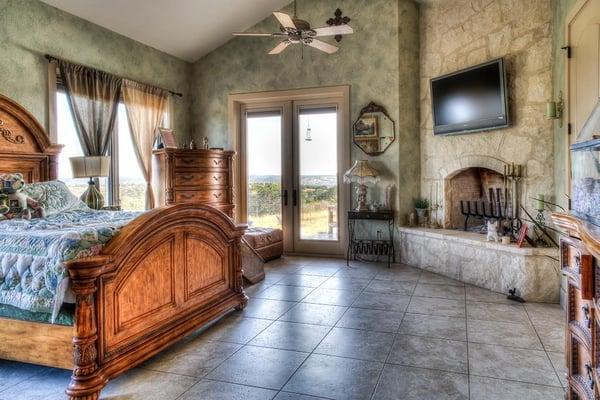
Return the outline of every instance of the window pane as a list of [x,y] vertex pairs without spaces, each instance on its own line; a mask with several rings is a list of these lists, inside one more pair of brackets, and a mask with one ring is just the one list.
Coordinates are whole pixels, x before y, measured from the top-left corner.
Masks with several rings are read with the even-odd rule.
[[338,222],[337,224],[338,210],[337,131],[337,113],[335,109],[328,108],[324,109],[302,109],[299,116],[299,138],[300,212],[300,239],[307,240],[338,241]]
[[142,211],[145,210],[145,190],[146,186],[142,171],[139,166],[137,158],[135,154],[130,132],[125,105],[119,103],[118,112],[118,139],[119,167],[119,196],[122,210]]
[[246,121],[247,125],[247,177],[248,181],[247,196],[247,219],[249,227],[272,228],[282,229],[282,215],[281,194],[282,182],[281,159],[281,115],[264,116],[249,114]]
[[[80,145],[76,132],[73,118],[68,104],[67,95],[63,92],[57,92],[57,141],[64,146],[59,156],[58,175],[59,180],[65,182],[67,186],[75,195],[80,196],[88,187],[87,178],[73,178],[69,157],[83,156],[83,152]],[[100,191],[107,200],[107,178],[100,178]]]

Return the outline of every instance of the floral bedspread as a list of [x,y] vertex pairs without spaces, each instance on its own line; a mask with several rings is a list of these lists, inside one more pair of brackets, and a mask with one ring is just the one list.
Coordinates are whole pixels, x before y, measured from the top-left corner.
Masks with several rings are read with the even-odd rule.
[[0,222],[0,304],[5,304],[29,311],[52,313],[52,323],[62,305],[69,287],[68,274],[64,262],[75,259],[99,254],[102,248],[122,227],[140,214],[136,212],[95,211],[81,205],[56,213],[52,213],[47,218],[30,220],[16,219]]

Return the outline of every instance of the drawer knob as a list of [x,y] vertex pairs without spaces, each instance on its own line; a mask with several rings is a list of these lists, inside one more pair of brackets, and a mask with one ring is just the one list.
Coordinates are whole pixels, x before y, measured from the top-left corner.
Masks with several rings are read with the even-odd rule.
[[193,198],[193,195],[187,194],[182,194],[181,196],[185,199],[189,199]]
[[186,164],[190,164],[194,162],[194,159],[184,158],[183,157],[182,162]]
[[222,162],[222,160],[213,160],[213,161],[216,166],[220,166]]
[[213,193],[213,196],[217,199],[219,199],[220,198],[222,194],[220,193]]
[[193,179],[193,176],[191,175],[184,175],[183,174],[182,179],[186,181]]
[[213,179],[218,182],[219,180],[220,182],[221,177],[219,176],[213,176]]

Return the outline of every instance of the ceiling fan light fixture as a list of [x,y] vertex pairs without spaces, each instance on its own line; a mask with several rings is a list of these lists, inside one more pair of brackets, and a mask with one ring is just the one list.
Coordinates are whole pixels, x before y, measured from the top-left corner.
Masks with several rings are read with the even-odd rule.
[[[287,48],[291,44],[301,44],[306,45],[327,53],[332,54],[338,51],[338,47],[317,39],[317,37],[328,36],[334,36],[336,37],[347,34],[351,34],[355,31],[347,24],[322,27],[313,29],[308,21],[298,18],[296,11],[296,2],[294,2],[294,13],[293,17],[285,13],[278,11],[273,12],[273,16],[277,19],[280,25],[280,32],[272,33],[233,33],[234,36],[265,37],[282,37],[286,38],[268,53],[272,55],[279,54]],[[349,22],[350,18],[344,17],[340,20]],[[341,18],[341,11],[338,9],[335,14],[339,11]]]

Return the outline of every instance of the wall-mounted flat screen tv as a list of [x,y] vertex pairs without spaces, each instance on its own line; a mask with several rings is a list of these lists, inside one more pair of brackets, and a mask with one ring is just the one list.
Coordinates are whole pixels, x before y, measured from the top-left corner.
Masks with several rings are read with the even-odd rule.
[[507,96],[506,74],[503,59],[500,58],[469,68],[439,77],[431,79],[431,92],[434,128],[434,135],[459,134],[508,127],[509,123]]

